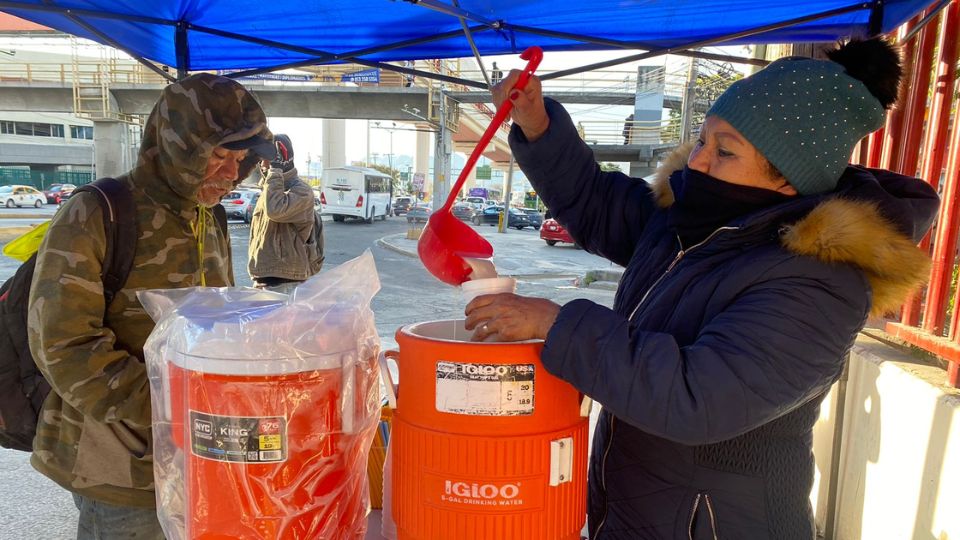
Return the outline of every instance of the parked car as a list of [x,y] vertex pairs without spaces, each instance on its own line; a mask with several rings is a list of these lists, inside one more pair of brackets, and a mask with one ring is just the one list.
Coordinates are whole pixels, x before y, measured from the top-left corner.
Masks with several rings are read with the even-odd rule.
[[233,218],[240,219],[248,223],[247,214],[247,209],[250,205],[253,196],[260,192],[253,190],[235,190],[230,192],[221,199],[221,203],[224,207],[228,218]]
[[[487,224],[491,226],[498,225],[503,208],[502,206],[490,206],[479,212],[474,215],[473,222],[476,225]],[[525,212],[515,208],[511,208],[508,214],[508,227],[515,228],[521,230],[531,224]]]
[[68,198],[70,193],[77,187],[73,184],[55,183],[49,186],[43,193],[46,199],[46,203],[51,204],[60,204],[61,199]]
[[558,242],[571,243],[576,243],[560,223],[551,218],[544,221],[540,232],[540,238],[544,240],[548,246],[555,246]]
[[452,208],[452,214],[459,219],[466,221],[472,221],[475,211],[472,204],[464,202],[455,204]]
[[499,224],[500,214],[502,211],[502,207],[487,207],[477,212],[473,216],[472,220],[475,225],[487,224],[493,226]]
[[408,223],[427,222],[433,211],[428,206],[422,205],[418,205],[409,209],[406,215],[406,219]]
[[478,211],[483,209],[485,201],[483,197],[466,197],[464,201],[472,205],[474,209]]
[[413,197],[406,196],[402,196],[394,199],[392,206],[394,215],[399,216],[408,212],[410,208],[414,203]]
[[[254,191],[252,196],[250,199],[249,204],[247,204],[244,214],[243,221],[246,223],[251,223],[252,221],[253,213],[256,206],[258,200],[261,194],[261,191]],[[315,210],[319,204],[319,200],[315,198]]]
[[543,215],[538,211],[534,209],[524,209],[523,212],[527,215],[531,225],[534,229],[539,231],[543,223]]
[[46,203],[46,197],[42,192],[30,186],[18,185],[10,185],[6,186],[0,186],[0,201],[8,208],[27,206],[33,206],[40,208]]

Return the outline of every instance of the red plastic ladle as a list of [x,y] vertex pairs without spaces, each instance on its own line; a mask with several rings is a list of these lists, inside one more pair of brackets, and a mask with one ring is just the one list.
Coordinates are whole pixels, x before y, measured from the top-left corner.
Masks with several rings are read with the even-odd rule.
[[[422,262],[429,272],[443,282],[457,286],[468,280],[472,269],[463,258],[489,258],[493,256],[493,249],[490,243],[469,226],[452,215],[451,208],[466,179],[497,130],[509,115],[512,108],[512,102],[506,99],[498,110],[465,164],[444,205],[431,215],[420,237],[418,245],[418,253]],[[528,61],[513,88],[522,90],[542,60],[543,54],[541,47],[534,46],[527,48],[519,57]]]

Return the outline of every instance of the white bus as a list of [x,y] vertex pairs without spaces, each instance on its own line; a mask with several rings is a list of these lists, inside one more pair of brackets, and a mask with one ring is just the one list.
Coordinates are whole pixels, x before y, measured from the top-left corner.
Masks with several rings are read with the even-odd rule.
[[384,220],[391,213],[392,190],[392,178],[382,172],[369,168],[353,166],[340,167],[325,169],[322,176],[322,185],[320,195],[322,214],[332,216],[334,221],[343,221],[348,217],[361,219],[371,224],[376,216]]

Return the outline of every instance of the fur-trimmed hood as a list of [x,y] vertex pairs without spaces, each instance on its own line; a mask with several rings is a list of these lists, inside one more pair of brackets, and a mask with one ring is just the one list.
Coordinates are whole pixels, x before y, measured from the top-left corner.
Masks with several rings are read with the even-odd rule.
[[[883,170],[849,166],[845,172],[836,190],[826,194],[806,196],[782,205],[796,211],[798,207],[808,209],[799,219],[789,218],[780,226],[782,245],[791,252],[816,258],[827,263],[842,263],[854,265],[864,271],[873,291],[872,316],[882,315],[896,310],[909,294],[928,279],[930,263],[928,255],[916,246],[932,224],[939,206],[939,199],[935,191],[925,182]],[[689,143],[678,148],[658,168],[651,183],[652,191],[658,206],[668,208],[675,201],[670,182],[670,176],[684,168],[693,145]],[[777,214],[763,211],[763,219],[775,219]]]

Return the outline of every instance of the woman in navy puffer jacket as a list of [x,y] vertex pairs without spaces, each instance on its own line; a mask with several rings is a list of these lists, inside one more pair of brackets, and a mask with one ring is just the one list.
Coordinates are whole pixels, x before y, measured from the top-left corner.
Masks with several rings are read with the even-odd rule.
[[513,72],[494,91],[498,103],[509,98],[514,104],[511,143],[515,158],[554,215],[582,247],[626,267],[612,310],[583,299],[560,306],[546,300],[509,295],[483,296],[467,305],[467,324],[481,340],[494,333],[502,340],[545,338],[542,360],[547,369],[604,405],[595,435],[589,475],[589,526],[591,539],[814,539],[815,533],[809,498],[813,478],[812,431],[822,398],[841,373],[846,354],[870,314],[891,312],[928,274],[927,256],[914,246],[927,231],[938,208],[937,193],[921,180],[847,164],[856,141],[883,125],[885,111],[895,100],[901,70],[896,52],[880,39],[847,44],[830,54],[831,60],[782,59],[732,86],[712,107],[695,144],[669,159],[651,185],[615,172],[601,172],[563,107],[542,96],[535,78],[524,91],[510,90],[519,73]]

